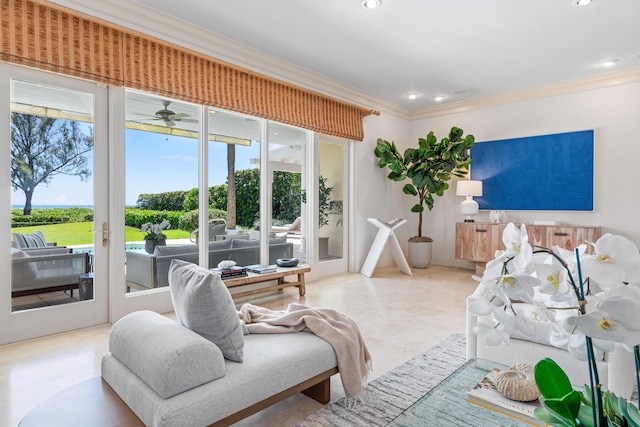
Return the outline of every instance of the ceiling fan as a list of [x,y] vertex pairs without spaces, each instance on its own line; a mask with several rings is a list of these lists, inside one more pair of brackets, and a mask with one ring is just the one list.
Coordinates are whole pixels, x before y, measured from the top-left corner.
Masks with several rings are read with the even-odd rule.
[[172,101],[164,100],[160,102],[162,102],[163,108],[157,111],[154,116],[148,116],[150,117],[154,117],[149,120],[162,120],[166,126],[171,127],[175,126],[177,121],[182,121],[186,122],[197,123],[197,120],[189,119],[185,119],[191,115],[184,113],[176,113],[168,108]]

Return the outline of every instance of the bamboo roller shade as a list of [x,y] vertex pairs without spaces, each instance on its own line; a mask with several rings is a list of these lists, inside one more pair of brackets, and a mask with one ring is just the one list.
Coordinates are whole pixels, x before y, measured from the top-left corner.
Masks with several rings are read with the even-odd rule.
[[244,113],[336,136],[357,140],[363,140],[362,117],[380,112],[356,106],[237,67],[173,44],[42,1],[16,0],[1,0],[0,60],[78,77],[98,82],[138,89],[187,101]]

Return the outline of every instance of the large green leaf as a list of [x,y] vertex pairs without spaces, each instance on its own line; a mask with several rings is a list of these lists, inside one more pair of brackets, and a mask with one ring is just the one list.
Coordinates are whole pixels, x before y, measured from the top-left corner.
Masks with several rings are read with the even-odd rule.
[[581,424],[587,427],[596,427],[594,423],[593,416],[593,411],[591,406],[586,406],[584,405],[580,407],[578,415],[578,419],[579,419]]
[[569,420],[575,420],[578,416],[581,405],[581,400],[580,393],[574,390],[573,390],[560,398],[545,398],[543,403],[545,408],[546,408],[551,412],[558,415],[564,419]]
[[405,184],[403,188],[403,191],[405,194],[417,196],[418,194],[416,188],[411,184]]
[[634,406],[631,402],[627,402],[627,421],[629,421],[629,425],[635,427],[639,427],[640,425],[640,412],[637,407]]
[[449,134],[449,139],[452,141],[459,141],[461,138],[463,134],[463,130],[457,127],[452,127],[452,128]]
[[536,384],[541,394],[546,398],[560,398],[574,390],[566,374],[555,361],[549,358],[544,358],[535,365],[534,373]]
[[539,420],[544,421],[551,425],[556,426],[570,426],[574,427],[578,425],[575,420],[571,418],[568,418],[556,412],[545,404],[546,400],[543,395],[538,398],[540,402],[543,406],[543,408],[536,408],[534,411],[534,417]]
[[419,204],[415,204],[411,209],[411,212],[417,213],[425,211],[423,206]]

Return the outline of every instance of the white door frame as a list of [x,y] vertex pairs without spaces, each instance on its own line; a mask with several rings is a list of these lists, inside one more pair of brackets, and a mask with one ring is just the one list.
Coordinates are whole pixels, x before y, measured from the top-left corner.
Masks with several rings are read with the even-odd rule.
[[0,185],[0,199],[3,207],[0,207],[0,229],[6,238],[2,239],[4,256],[0,256],[0,270],[7,272],[11,271],[10,242],[10,228],[11,188],[9,184],[10,158],[10,79],[20,80],[94,94],[94,160],[93,171],[94,193],[94,226],[100,231],[94,234],[95,245],[94,252],[94,299],[75,303],[30,310],[11,312],[11,282],[7,276],[0,293],[0,344],[18,341],[106,323],[108,319],[108,248],[101,246],[102,236],[101,228],[103,223],[108,223],[108,200],[106,196],[108,192],[108,163],[100,159],[108,159],[107,92],[106,87],[83,80],[4,63],[0,64],[0,128],[5,130],[4,137],[0,138],[0,148],[4,153],[0,158],[0,170],[5,171],[4,185]]
[[[342,238],[343,244],[342,257],[337,259],[323,260],[317,259],[316,268],[318,272],[316,277],[323,277],[349,272],[349,258],[351,254],[349,249],[350,209],[350,193],[352,176],[349,169],[352,141],[325,135],[320,135],[317,140],[318,148],[316,152],[316,163],[319,163],[320,159],[318,154],[320,141],[341,145],[343,148],[343,160],[342,164],[343,176],[343,188],[342,186],[343,202]],[[316,206],[320,201],[316,200]],[[318,239],[316,237],[316,248]]]

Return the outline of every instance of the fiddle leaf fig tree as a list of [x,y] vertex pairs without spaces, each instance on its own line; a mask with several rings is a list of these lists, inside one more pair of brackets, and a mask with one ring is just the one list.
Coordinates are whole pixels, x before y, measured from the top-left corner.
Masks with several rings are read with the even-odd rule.
[[474,135],[463,136],[463,130],[457,127],[452,127],[449,135],[438,142],[432,130],[425,138],[419,138],[418,148],[407,148],[402,156],[394,143],[378,138],[374,155],[379,158],[378,167],[383,168],[388,167],[390,173],[386,176],[391,180],[400,182],[409,179],[410,181],[403,186],[403,192],[408,195],[416,196],[418,200],[411,210],[419,215],[417,236],[413,237],[409,241],[432,241],[429,237],[422,237],[422,227],[424,207],[432,211],[434,204],[434,195],[442,196],[449,187],[449,181],[454,176],[462,179],[467,175],[471,161],[469,151],[475,141]]

